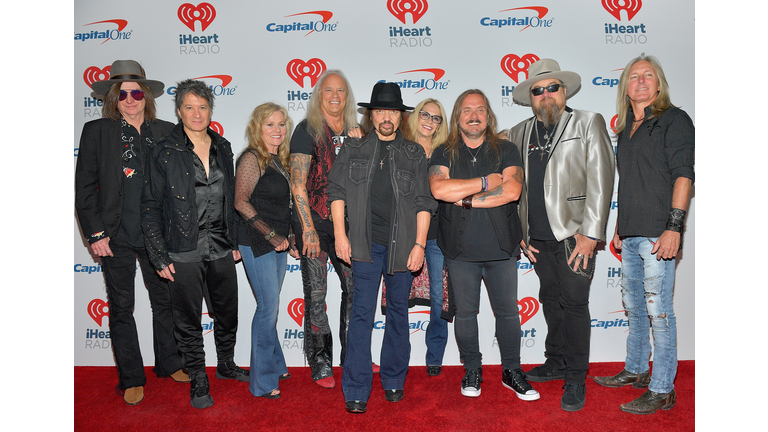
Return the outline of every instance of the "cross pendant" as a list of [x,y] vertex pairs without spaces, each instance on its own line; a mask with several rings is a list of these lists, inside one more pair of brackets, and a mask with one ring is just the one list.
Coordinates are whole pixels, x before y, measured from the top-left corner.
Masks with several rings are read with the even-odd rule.
[[380,161],[380,169],[383,169],[383,161],[384,160]]
[[474,167],[475,161],[476,163],[476,159],[474,156],[473,159],[472,158],[471,162]]

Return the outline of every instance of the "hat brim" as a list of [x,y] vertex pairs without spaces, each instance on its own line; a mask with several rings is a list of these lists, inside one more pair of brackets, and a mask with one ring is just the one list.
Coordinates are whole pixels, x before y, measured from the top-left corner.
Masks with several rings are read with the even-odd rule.
[[541,74],[530,78],[515,86],[513,93],[513,98],[515,103],[526,106],[531,106],[530,91],[533,84],[540,81],[550,79],[556,79],[561,81],[566,88],[566,100],[574,95],[580,90],[581,84],[581,79],[579,75],[574,72],[566,71],[556,71]]
[[401,104],[391,103],[393,104],[382,103],[378,103],[374,104],[370,103],[361,102],[357,105],[369,109],[386,109],[408,111],[412,110],[415,108]]
[[149,87],[152,92],[154,97],[160,97],[164,92],[164,83],[156,80],[140,79],[109,79],[95,82],[90,87],[100,96],[105,96],[113,85],[117,83],[130,82],[142,83]]

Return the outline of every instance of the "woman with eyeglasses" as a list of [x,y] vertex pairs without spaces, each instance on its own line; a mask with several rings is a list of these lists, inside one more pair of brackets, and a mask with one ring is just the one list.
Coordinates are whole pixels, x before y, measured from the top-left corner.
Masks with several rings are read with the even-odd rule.
[[76,209],[82,232],[89,245],[93,255],[101,259],[109,305],[109,327],[118,376],[117,392],[129,406],[139,404],[144,397],[145,374],[134,317],[136,261],[138,257],[142,270],[142,276],[148,292],[152,311],[155,366],[154,371],[158,376],[169,377],[178,382],[189,382],[189,377],[182,369],[181,359],[173,332],[173,322],[169,292],[166,282],[153,269],[148,258],[140,225],[140,202],[149,152],[160,138],[170,133],[174,124],[156,118],[155,98],[163,95],[164,83],[147,79],[143,67],[133,60],[119,60],[112,63],[109,79],[93,83],[91,87],[104,102],[102,118],[84,124],[79,146],[75,177]]
[[[437,234],[438,222],[436,213],[431,219],[425,251],[425,257],[426,265],[415,275],[411,292],[411,305],[420,304],[430,306],[430,322],[425,335],[425,341],[427,348],[426,359],[427,373],[430,377],[440,375],[443,357],[448,337],[447,321],[441,318],[443,307],[445,287],[447,283],[443,270],[444,262],[443,254],[437,244]],[[442,105],[438,100],[429,98],[424,100],[417,104],[408,120],[408,127],[405,133],[406,139],[416,142],[422,146],[429,160],[435,148],[441,145],[446,141],[448,136],[447,115]],[[429,277],[422,277],[425,269]],[[429,301],[425,298],[428,293]]]

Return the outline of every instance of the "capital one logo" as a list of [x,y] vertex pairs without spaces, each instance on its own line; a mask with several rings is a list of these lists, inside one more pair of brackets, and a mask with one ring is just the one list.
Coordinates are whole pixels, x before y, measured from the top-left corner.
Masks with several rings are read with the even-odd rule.
[[[528,79],[528,67],[540,59],[537,55],[528,53],[521,57],[515,54],[509,54],[503,57],[500,64],[502,71],[510,77],[514,81],[517,83]],[[520,73],[524,73],[524,79],[519,80]]]
[[182,23],[188,27],[191,31],[195,32],[195,22],[199,20],[201,27],[201,31],[205,31],[209,25],[213,22],[216,16],[216,9],[209,3],[204,2],[195,6],[189,3],[182,4],[179,8],[177,12],[178,17]]
[[90,317],[101,327],[103,322],[103,317],[109,317],[109,307],[108,303],[100,299],[94,299],[89,303],[87,307],[87,311]]
[[535,298],[531,297],[526,297],[518,301],[520,319],[522,325],[524,324],[538,312],[539,308],[539,302]]
[[288,313],[291,318],[296,322],[299,327],[303,327],[304,309],[305,304],[303,299],[299,298],[295,298],[289,303],[288,308]]
[[294,59],[289,62],[286,67],[286,71],[289,77],[300,86],[304,88],[304,82],[306,77],[310,77],[310,87],[314,87],[316,85],[319,78],[326,69],[326,65],[320,58],[313,58],[305,62],[299,59]]
[[428,4],[427,0],[388,0],[387,5],[389,12],[404,24],[406,24],[406,20],[405,18],[407,14],[411,14],[413,24],[417,23],[422,16],[428,11]]
[[110,77],[111,65],[109,65],[103,68],[99,68],[95,66],[88,67],[84,72],[83,77],[85,83],[90,87],[91,87],[94,82],[105,80]]
[[106,20],[85,24],[83,26],[88,26],[107,23],[116,25],[118,28],[104,31],[95,30],[85,33],[75,33],[74,40],[84,41],[94,39],[104,39],[103,44],[110,40],[130,39],[131,31],[125,32],[123,31],[126,27],[128,23],[127,20],[121,19],[114,19],[110,20]]
[[414,93],[418,93],[424,90],[444,89],[447,88],[447,82],[441,82],[440,79],[445,75],[445,71],[443,69],[433,68],[428,68],[424,69],[419,69],[399,72],[395,75],[417,73],[425,73],[432,76],[431,78],[412,80],[414,79],[406,79],[400,82],[397,82],[401,89],[417,88],[419,90]]
[[[214,96],[230,96],[235,94],[237,86],[231,87],[227,87],[233,79],[233,77],[229,75],[211,75],[194,78],[191,79],[196,80],[203,80],[211,78],[221,81],[221,85],[209,85],[213,92]],[[176,90],[176,86],[169,86],[165,92],[170,95],[174,95]]]
[[603,7],[613,16],[619,21],[622,21],[621,16],[621,11],[626,11],[627,21],[631,21],[636,14],[638,13],[642,6],[642,0],[602,0]]

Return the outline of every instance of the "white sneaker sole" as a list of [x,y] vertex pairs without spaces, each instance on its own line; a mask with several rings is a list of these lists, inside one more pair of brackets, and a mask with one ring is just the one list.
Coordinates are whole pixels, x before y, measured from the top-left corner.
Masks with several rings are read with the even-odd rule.
[[535,390],[529,390],[529,392],[525,394],[518,393],[516,390],[502,381],[502,384],[507,388],[511,390],[516,394],[519,399],[526,401],[532,401],[539,400],[540,398],[540,394]]
[[463,395],[467,397],[476,397],[480,396],[481,393],[481,389],[463,388],[461,390],[462,395]]

